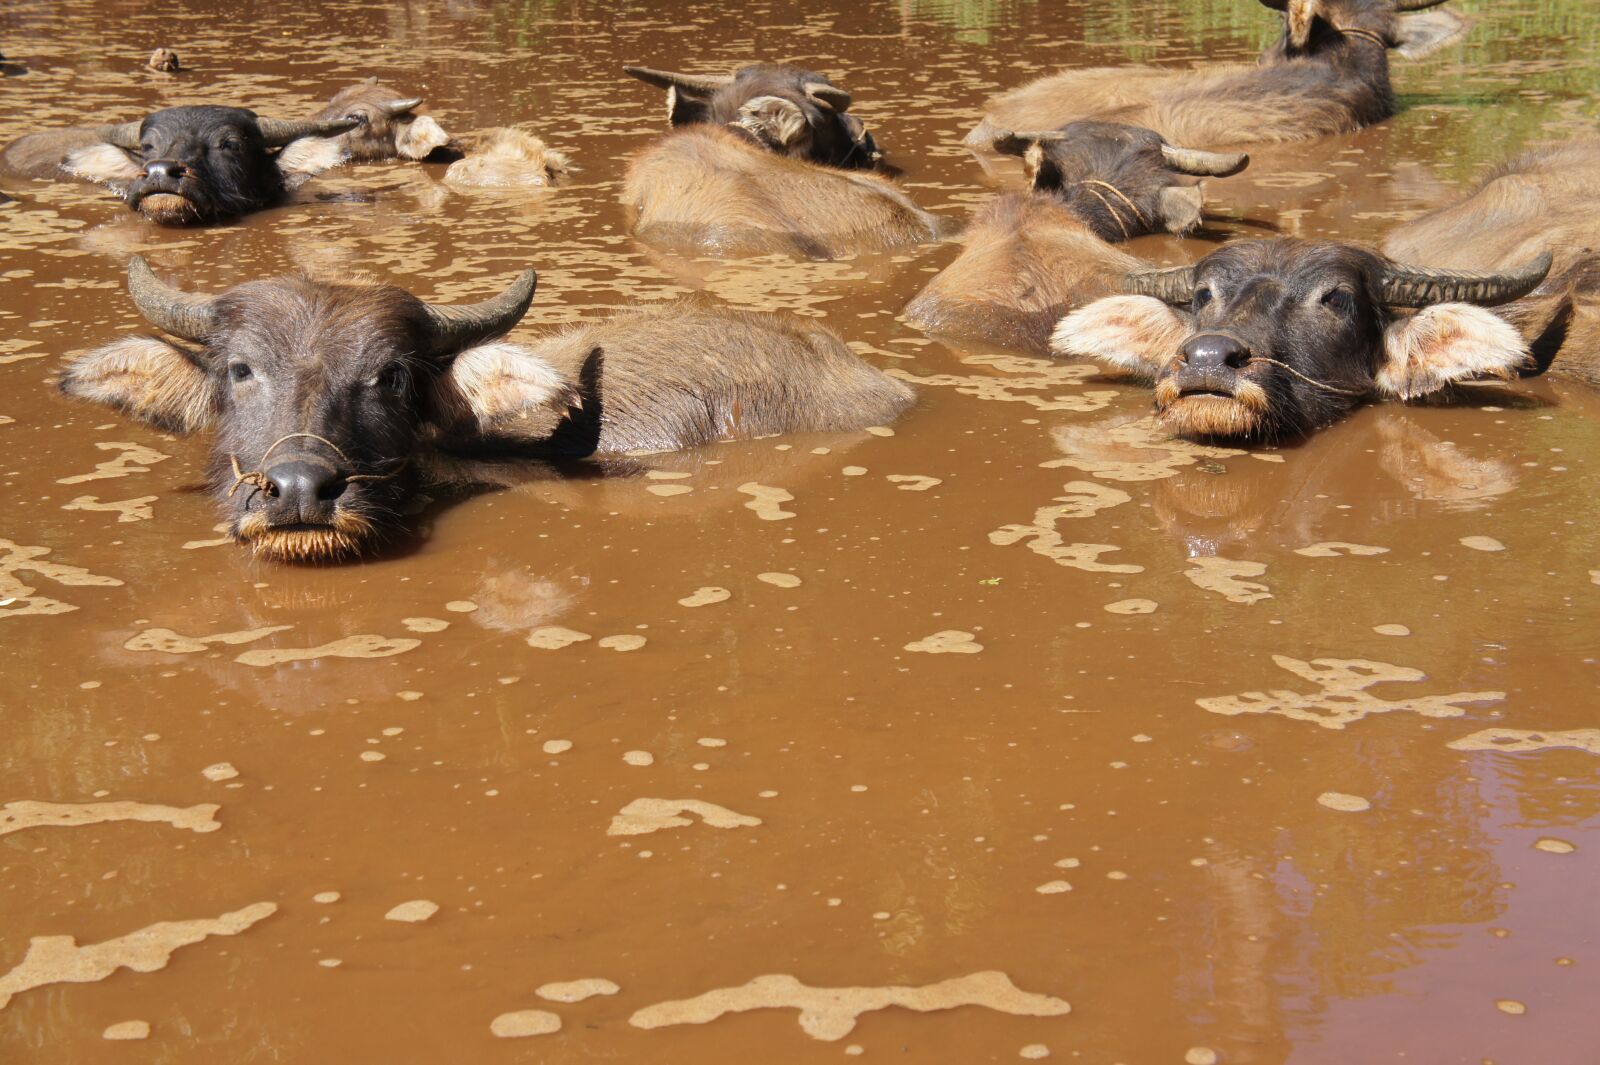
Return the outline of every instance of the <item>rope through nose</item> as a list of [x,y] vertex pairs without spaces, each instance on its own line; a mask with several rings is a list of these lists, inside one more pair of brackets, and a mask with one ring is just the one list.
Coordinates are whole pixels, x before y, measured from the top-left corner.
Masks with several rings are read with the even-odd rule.
[[[229,458],[234,476],[234,480],[228,491],[228,498],[232,498],[243,484],[247,484],[271,497],[277,496],[277,489],[262,469],[243,471],[235,453],[230,453]],[[330,440],[317,434],[306,432],[296,432],[282,435],[270,445],[261,458],[259,465],[264,467],[272,454],[286,440],[297,438],[308,438],[321,442],[334,452],[345,464],[354,466],[353,462],[345,452]],[[398,476],[409,464],[409,459],[399,459],[394,469],[387,473],[379,474],[351,474],[341,478],[346,482],[387,480]]]

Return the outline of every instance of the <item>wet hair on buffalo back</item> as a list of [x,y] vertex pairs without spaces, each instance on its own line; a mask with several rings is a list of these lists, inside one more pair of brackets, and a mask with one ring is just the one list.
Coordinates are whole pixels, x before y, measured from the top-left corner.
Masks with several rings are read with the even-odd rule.
[[1210,254],[1194,266],[1130,274],[1122,285],[1131,294],[1104,298],[1061,319],[1051,341],[1057,355],[1088,358],[1154,382],[1158,421],[1177,435],[1269,441],[1302,436],[1340,418],[1365,401],[1386,396],[1408,400],[1436,393],[1458,382],[1489,378],[1507,379],[1543,372],[1552,353],[1532,351],[1514,327],[1485,308],[1517,299],[1535,290],[1550,268],[1548,253],[1517,269],[1495,274],[1421,270],[1399,265],[1367,248],[1344,241],[1282,239],[1234,242]]

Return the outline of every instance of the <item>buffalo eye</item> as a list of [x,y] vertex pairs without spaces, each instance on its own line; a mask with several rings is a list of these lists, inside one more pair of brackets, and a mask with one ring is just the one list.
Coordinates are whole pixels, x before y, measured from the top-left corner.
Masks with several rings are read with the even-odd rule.
[[228,137],[220,142],[220,148],[225,151],[232,152],[236,152],[241,150],[243,146],[242,141],[236,137]]
[[155,154],[156,149],[153,143],[149,142],[142,142],[139,149],[140,154],[144,156],[150,156]]
[[359,123],[364,126],[370,124],[371,119],[367,113],[359,111],[353,111],[344,116],[347,120],[351,120]]
[[1212,290],[1208,287],[1200,287],[1194,291],[1191,301],[1191,308],[1197,311],[1212,301],[1213,295]]
[[394,393],[400,393],[405,391],[409,379],[405,366],[398,362],[393,362],[386,365],[376,378],[375,382],[378,387]]
[[1322,304],[1333,312],[1343,315],[1348,315],[1354,308],[1355,301],[1353,296],[1349,291],[1342,289],[1333,289],[1322,296]]
[[237,362],[229,364],[228,372],[232,381],[237,383],[250,379],[253,375],[251,368],[246,364],[242,362]]

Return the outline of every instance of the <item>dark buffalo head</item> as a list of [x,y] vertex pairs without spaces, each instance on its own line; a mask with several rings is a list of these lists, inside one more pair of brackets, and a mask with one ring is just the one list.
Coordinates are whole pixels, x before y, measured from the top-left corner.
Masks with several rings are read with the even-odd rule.
[[1182,436],[1271,440],[1300,436],[1340,418],[1369,397],[1417,398],[1465,380],[1533,375],[1548,366],[1548,355],[1531,361],[1529,348],[1515,327],[1482,307],[1516,300],[1537,288],[1551,266],[1548,254],[1515,271],[1496,276],[1420,270],[1401,266],[1366,248],[1347,242],[1282,239],[1233,242],[1193,265],[1128,275],[1123,289],[1136,294],[1104,298],[1067,316],[1057,326],[1051,345],[1058,355],[1088,357],[1153,381],[1159,421]]
[[773,152],[827,165],[852,168],[873,166],[881,155],[861,120],[847,113],[852,96],[820,73],[786,65],[752,64],[729,75],[696,75],[665,72],[637,66],[623,67],[633,77],[667,91],[669,123],[674,126],[709,123],[726,126]]
[[391,88],[371,79],[340,91],[313,119],[325,122],[348,120],[356,124],[339,138],[353,161],[366,162],[399,158],[421,160],[451,143],[450,137],[430,115],[416,113],[424,101],[421,97],[406,96]]
[[1284,15],[1284,35],[1261,57],[1268,63],[1308,56],[1327,55],[1343,49],[1396,49],[1409,58],[1421,57],[1455,37],[1464,27],[1462,20],[1444,13],[1420,18],[1410,13],[1440,6],[1448,0],[1260,0],[1263,5]]
[[139,122],[100,127],[100,143],[71,152],[62,166],[68,174],[104,185],[125,199],[130,208],[163,225],[190,225],[217,222],[274,205],[311,176],[345,161],[344,148],[329,138],[355,126],[348,118],[334,121],[286,121],[259,117],[247,109],[206,105],[175,107],[155,112]]
[[422,445],[441,437],[468,447],[488,433],[513,433],[528,417],[569,409],[575,393],[549,364],[518,347],[494,341],[520,319],[534,296],[535,273],[527,270],[500,295],[477,305],[434,306],[392,286],[327,284],[295,276],[245,283],[214,297],[188,294],[159,281],[144,260],[136,257],[129,268],[129,292],[147,320],[188,345],[147,336],[126,338],[72,359],[60,383],[68,394],[112,405],[142,420],[179,432],[215,429],[212,466],[217,494],[235,536],[265,558],[287,561],[330,561],[368,552],[397,530],[418,483],[413,460]]
[[1053,131],[1003,132],[993,142],[994,151],[1024,158],[1033,190],[1055,195],[1067,202],[1103,240],[1118,241],[1162,230],[1181,234],[1193,228],[1201,219],[1202,196],[1197,177],[1233,175],[1248,166],[1248,155],[1242,152],[1220,153],[1173,147],[1152,130],[1116,123],[1080,120]]

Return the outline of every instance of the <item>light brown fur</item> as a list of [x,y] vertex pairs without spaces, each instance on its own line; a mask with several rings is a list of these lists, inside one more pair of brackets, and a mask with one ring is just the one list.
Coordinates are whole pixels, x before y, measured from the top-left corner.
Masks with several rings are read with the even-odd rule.
[[860,252],[885,250],[937,239],[936,219],[916,206],[894,182],[873,174],[838,170],[764,151],[734,132],[708,125],[691,125],[670,132],[633,159],[628,168],[621,200],[634,212],[636,233],[645,240],[696,250],[728,254],[779,252],[824,259]]
[[1115,291],[1116,280],[1143,264],[1102,240],[1068,207],[1051,197],[1023,193],[1004,196],[980,208],[967,232],[965,247],[954,262],[930,281],[905,309],[906,319],[928,332],[965,339],[979,339],[1040,354],[1048,354],[1050,333],[1058,320],[1071,308]]
[[479,137],[479,143],[468,156],[451,164],[444,176],[445,182],[455,187],[509,189],[547,187],[561,184],[567,177],[572,165],[565,153],[547,146],[543,140],[532,133],[512,128],[501,128],[488,131]]

